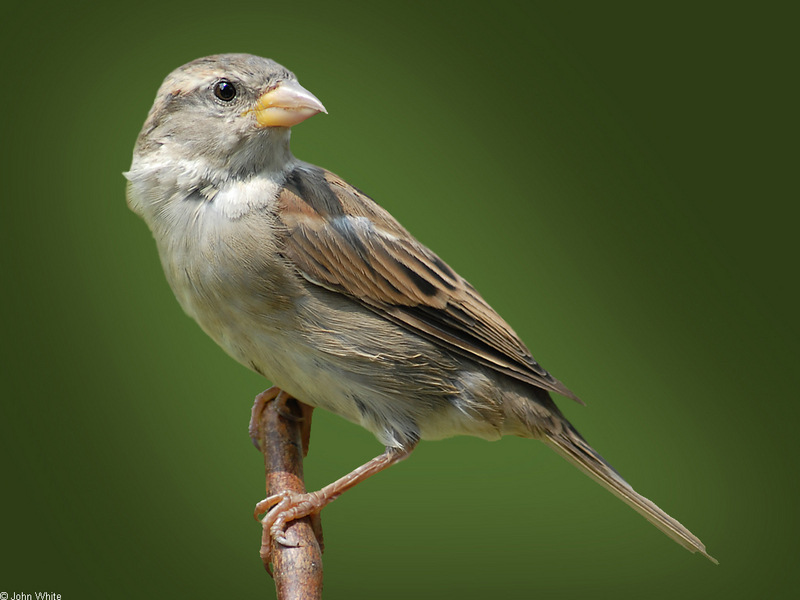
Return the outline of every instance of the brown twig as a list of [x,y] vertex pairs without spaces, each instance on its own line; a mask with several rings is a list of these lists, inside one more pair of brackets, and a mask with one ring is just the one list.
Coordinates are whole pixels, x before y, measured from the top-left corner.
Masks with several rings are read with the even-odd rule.
[[[285,491],[305,493],[303,474],[303,455],[308,443],[307,437],[310,426],[310,410],[282,392],[275,400],[266,403],[261,414],[258,435],[259,446],[264,454],[268,496]],[[278,600],[308,600],[321,598],[323,575],[320,546],[317,541],[317,534],[321,534],[318,521],[314,523],[311,516],[288,522],[285,533],[287,540],[297,546],[285,546],[274,541],[265,526],[262,535],[262,545],[260,554],[268,572],[270,563],[274,565],[273,575],[275,582]]]

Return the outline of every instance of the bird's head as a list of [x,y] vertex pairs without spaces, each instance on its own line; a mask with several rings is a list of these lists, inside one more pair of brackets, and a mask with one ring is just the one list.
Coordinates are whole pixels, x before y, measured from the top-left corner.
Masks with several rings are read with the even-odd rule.
[[326,110],[319,100],[299,84],[294,74],[272,60],[246,54],[224,54],[201,58],[178,68],[166,77],[158,92],[153,106],[138,138],[133,161],[154,159],[195,163],[198,169],[206,169],[232,177],[246,175],[248,171],[275,168],[286,163],[290,157],[289,146],[290,127]]

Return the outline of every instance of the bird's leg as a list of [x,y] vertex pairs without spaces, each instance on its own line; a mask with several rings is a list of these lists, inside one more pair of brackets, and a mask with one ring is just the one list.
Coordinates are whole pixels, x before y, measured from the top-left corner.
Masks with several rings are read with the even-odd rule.
[[413,445],[405,448],[387,448],[385,452],[332,483],[315,492],[302,494],[287,491],[272,495],[256,505],[254,515],[258,520],[259,515],[267,513],[262,521],[264,528],[269,530],[273,539],[285,546],[293,546],[284,536],[284,529],[287,522],[309,515],[318,514],[322,508],[337,498],[346,491],[371,476],[406,458],[413,449]]
[[[303,449],[303,457],[305,458],[308,454],[309,448],[312,417],[314,407],[295,399],[301,411],[302,415],[300,418],[301,424],[301,441]],[[320,541],[321,546],[321,529],[320,534],[317,536]]]

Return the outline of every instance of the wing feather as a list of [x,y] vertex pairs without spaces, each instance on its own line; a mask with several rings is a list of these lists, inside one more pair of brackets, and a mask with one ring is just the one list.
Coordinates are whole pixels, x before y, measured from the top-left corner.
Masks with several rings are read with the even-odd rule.
[[527,348],[511,328],[481,297],[474,288],[437,256],[411,236],[392,216],[364,194],[328,171],[308,165],[297,166],[290,174],[278,198],[283,250],[301,274],[312,283],[346,295],[382,316],[433,342],[523,382],[559,393],[582,403],[576,396],[535,361]]

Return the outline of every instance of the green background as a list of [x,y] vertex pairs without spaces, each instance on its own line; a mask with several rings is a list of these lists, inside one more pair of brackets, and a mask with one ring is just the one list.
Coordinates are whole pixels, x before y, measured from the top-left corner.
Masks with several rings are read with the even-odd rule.
[[[330,111],[294,128],[294,154],[337,173],[372,196],[478,288],[525,340],[536,358],[589,404],[560,403],[580,431],[637,488],[698,534],[720,566],[684,551],[608,493],[537,442],[508,438],[496,443],[464,438],[421,444],[412,458],[344,496],[324,512],[326,598],[492,597],[515,598],[738,598],[794,596],[798,550],[797,466],[798,382],[798,228],[795,19],[775,8],[739,9],[729,3],[561,4],[557,7],[511,3],[261,3],[223,2],[41,5],[5,9],[2,27],[2,341],[0,425],[0,592],[59,592],[63,598],[275,597],[257,554],[261,531],[249,513],[264,493],[262,460],[245,433],[252,399],[268,383],[233,362],[183,314],[164,280],[150,233],[125,204],[123,178],[135,139],[161,80],[172,69],[201,55],[236,51],[270,56],[293,70]],[[318,410],[306,469],[308,486],[318,488],[382,451],[368,432]]]

